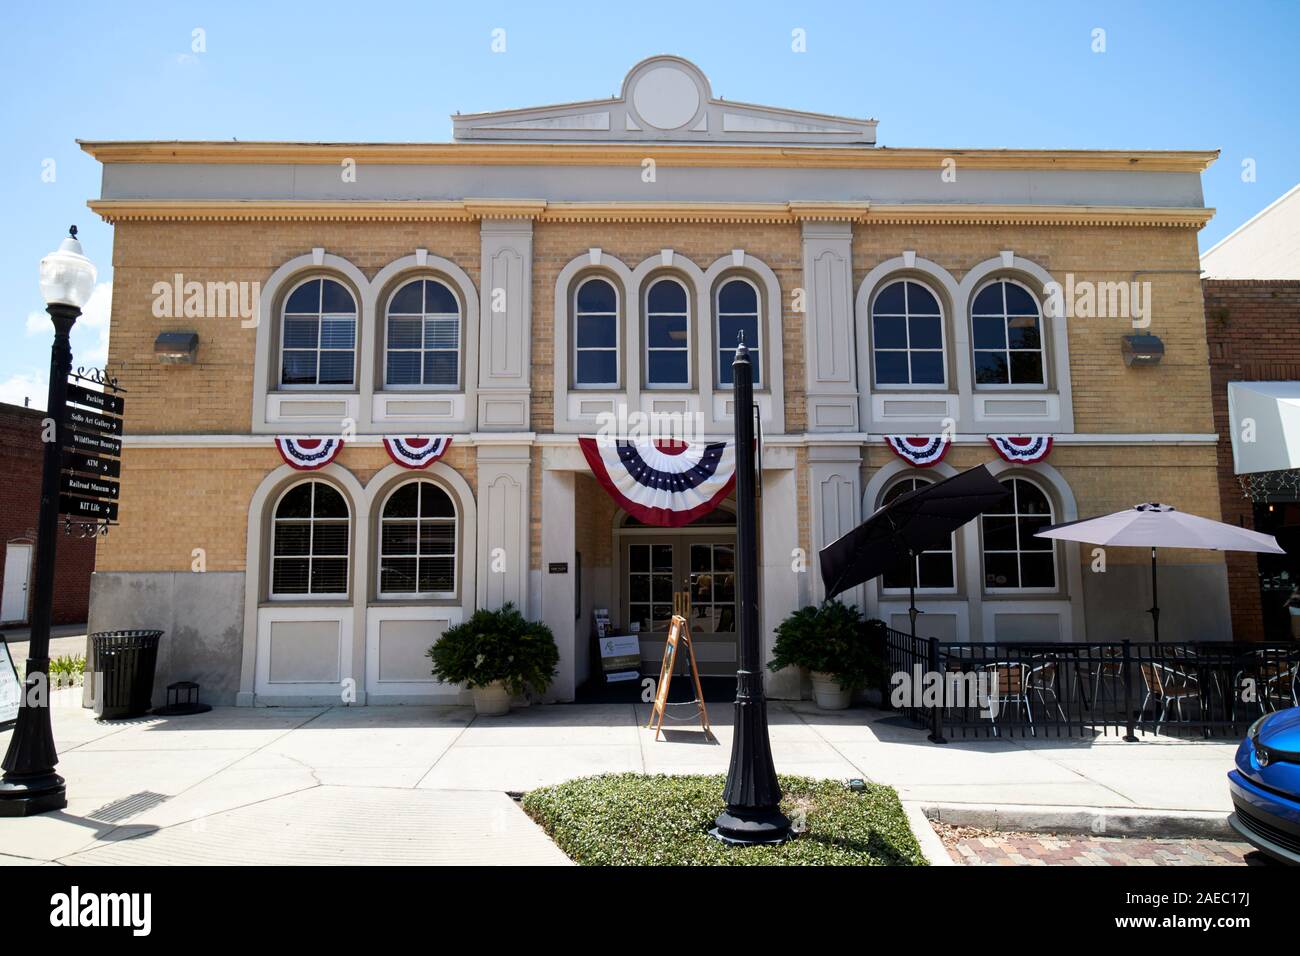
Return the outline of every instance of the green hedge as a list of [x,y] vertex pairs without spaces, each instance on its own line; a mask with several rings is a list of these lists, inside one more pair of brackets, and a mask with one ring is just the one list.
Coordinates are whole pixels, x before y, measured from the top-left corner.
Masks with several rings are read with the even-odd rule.
[[523,808],[573,861],[583,865],[924,865],[925,861],[894,790],[872,784],[862,794],[850,791],[843,782],[782,776],[783,810],[802,830],[796,839],[775,847],[733,847],[722,845],[707,834],[714,818],[722,811],[723,776],[674,776],[627,773],[584,778],[532,791],[523,798]]

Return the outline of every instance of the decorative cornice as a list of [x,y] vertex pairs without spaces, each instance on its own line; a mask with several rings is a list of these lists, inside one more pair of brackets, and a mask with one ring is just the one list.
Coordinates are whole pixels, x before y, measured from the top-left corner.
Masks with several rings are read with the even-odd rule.
[[260,200],[91,200],[86,204],[107,222],[142,221],[473,221],[478,217],[467,210],[465,201],[300,201]]
[[102,163],[199,164],[337,164],[350,159],[358,164],[638,166],[648,157],[659,165],[678,167],[744,167],[882,169],[940,169],[948,159],[965,169],[1066,170],[1172,172],[1202,173],[1219,156],[1219,151],[1030,150],[1016,149],[929,149],[833,146],[736,146],[660,144],[487,143],[418,144],[248,142],[78,141],[81,148]]
[[1202,228],[1215,211],[1204,207],[1122,207],[992,204],[873,204],[859,202],[716,203],[700,202],[547,202],[543,200],[469,199],[461,201],[92,200],[87,205],[109,223],[140,221],[424,221],[532,220],[541,222],[598,223],[650,223],[789,224],[824,221],[843,221],[863,224],[1089,226]]

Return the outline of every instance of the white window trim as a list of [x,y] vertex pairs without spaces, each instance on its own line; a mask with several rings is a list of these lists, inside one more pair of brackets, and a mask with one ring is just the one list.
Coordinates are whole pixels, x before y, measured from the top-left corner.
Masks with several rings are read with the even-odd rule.
[[[451,490],[429,477],[421,475],[394,484],[383,497],[377,510],[378,522],[375,546],[374,587],[377,600],[384,602],[440,601],[456,599],[460,591],[461,577],[459,565],[463,530],[460,508],[456,496]],[[414,592],[387,592],[382,589],[383,541],[383,527],[385,520],[411,522],[410,518],[385,519],[384,512],[390,499],[399,490],[409,484],[431,483],[445,494],[451,503],[453,510],[452,519],[435,519],[439,521],[450,521],[454,530],[454,541],[452,555],[453,587],[450,591]],[[396,558],[419,558],[418,549],[419,522],[425,519],[419,515],[419,497],[417,497],[417,555],[392,555]]]
[[[279,339],[277,353],[279,371],[277,377],[278,389],[298,391],[353,391],[357,390],[362,313],[358,295],[342,277],[328,272],[316,272],[302,277],[292,285],[282,299],[279,310]],[[354,309],[352,316],[354,327],[353,346],[352,381],[348,383],[284,383],[285,323],[288,317],[287,306],[294,293],[300,288],[312,281],[333,280],[344,288],[352,298]],[[321,349],[319,323],[327,316],[319,304],[316,313],[291,313],[295,315],[314,315],[317,319],[317,344],[314,350],[317,355],[317,369],[316,376],[319,380],[320,355],[322,351],[348,351],[341,349]],[[328,313],[328,315],[342,317],[343,313]],[[310,351],[306,349],[290,349],[294,351]]]
[[[970,324],[970,354],[972,383],[975,390],[984,392],[1023,391],[1039,392],[1050,391],[1048,353],[1050,346],[1047,320],[1039,297],[1027,284],[1016,278],[1005,275],[995,275],[976,287],[969,299],[968,320]],[[980,294],[988,287],[998,283],[1006,283],[1018,286],[1028,294],[1037,307],[1038,326],[1040,331],[1040,368],[1043,379],[1042,383],[978,383],[977,351],[995,351],[976,347],[974,323],[976,316],[974,305]],[[1009,326],[1004,291],[1003,296],[1003,315],[980,317],[1002,317],[1005,326]],[[1008,345],[1003,351],[1008,355],[1008,375],[1010,370],[1009,327],[1005,327]]]
[[[352,593],[352,576],[355,533],[352,507],[343,489],[319,477],[312,476],[289,484],[275,498],[270,509],[270,531],[267,556],[267,594],[270,601],[279,603],[288,602],[348,602]],[[275,535],[278,521],[299,522],[306,520],[314,527],[317,520],[314,516],[315,504],[312,491],[312,518],[279,519],[276,515],[279,505],[294,488],[315,482],[328,486],[341,496],[348,513],[346,519],[318,519],[325,522],[336,523],[343,520],[348,529],[348,551],[343,557],[346,562],[345,579],[348,588],[343,592],[315,593],[308,592],[280,593],[274,590],[275,566],[277,558],[275,554]],[[309,545],[308,564],[308,584],[310,588],[311,562],[314,558]],[[320,557],[335,560],[340,556],[323,555]],[[281,558],[302,558],[303,556],[286,555]]]
[[[718,391],[734,392],[734,383],[723,383],[721,375],[723,346],[720,341],[721,334],[720,327],[722,315],[720,308],[720,297],[722,289],[732,281],[742,281],[751,286],[755,294],[755,324],[758,340],[758,346],[746,344],[751,353],[756,347],[759,353],[758,381],[753,384],[755,393],[769,390],[766,371],[767,359],[766,337],[763,327],[765,313],[763,293],[758,283],[748,274],[738,272],[721,275],[715,283],[712,295],[713,313],[712,317],[713,329],[713,372],[715,387]],[[726,313],[730,315],[748,315],[748,313]],[[734,344],[727,349],[734,354]]]
[[[692,390],[694,381],[693,370],[694,366],[695,332],[694,311],[691,307],[691,285],[676,275],[660,275],[651,278],[646,287],[642,312],[645,317],[642,330],[644,374],[645,389],[656,391],[673,391]],[[681,288],[686,301],[686,344],[684,348],[650,347],[650,322],[652,315],[677,316],[683,313],[651,313],[649,306],[650,292],[661,282],[673,282]],[[658,383],[650,382],[650,353],[656,351],[684,351],[686,355],[687,378],[686,382]]]
[[[1048,588],[1036,587],[988,587],[984,559],[986,553],[982,517],[978,527],[979,547],[979,575],[985,595],[1062,595],[1061,571],[1057,544],[1051,538],[1052,546],[1049,552],[1029,552],[1034,553],[1051,553],[1052,559],[1054,586]],[[1000,474],[996,476],[1000,482],[1013,481],[1025,481],[1037,489],[1049,504],[1049,523],[1056,523],[1058,508],[1049,490],[1037,481],[1021,473],[1017,472],[1009,474]],[[1018,548],[1014,551],[999,550],[991,553],[998,554],[1017,554],[1017,573],[1021,572],[1020,555],[1027,553]],[[1030,515],[1021,515],[1018,511],[1012,514],[992,514],[991,517],[1034,517]]]
[[[873,389],[881,391],[947,391],[949,387],[949,356],[947,347],[948,335],[948,324],[941,295],[921,280],[907,276],[899,276],[882,282],[874,292],[868,311],[868,318],[871,325],[871,377]],[[897,283],[910,283],[922,286],[935,300],[939,307],[940,333],[940,351],[943,380],[938,383],[882,383],[878,382],[876,355],[880,349],[876,342],[874,324],[876,303],[883,292]],[[902,351],[909,356],[913,350],[910,345],[910,318],[912,314],[909,308],[904,317],[907,322],[909,346],[904,350],[886,348],[882,351]],[[921,352],[933,352],[933,349],[916,349]],[[908,372],[910,379],[911,371],[909,359]],[[886,314],[895,318],[896,314]]]
[[[570,328],[572,335],[572,343],[570,349],[571,372],[570,377],[574,390],[595,391],[621,389],[624,376],[622,354],[623,349],[622,320],[622,290],[613,277],[601,272],[581,277],[572,287]],[[612,351],[608,347],[592,348],[579,348],[577,330],[580,314],[612,315],[615,334],[615,344],[612,350],[615,356],[616,381],[603,383],[582,383],[577,380],[578,355],[580,351]],[[579,293],[586,284],[593,281],[606,282],[614,292],[615,300],[613,313],[594,312],[590,313],[580,313],[578,307]]]
[[[410,275],[393,288],[385,300],[382,317],[383,327],[379,330],[383,343],[382,372],[382,390],[392,392],[459,393],[463,391],[465,372],[465,305],[454,284],[432,272],[427,274]],[[388,321],[392,317],[391,308],[392,301],[403,288],[416,281],[432,281],[444,286],[457,303],[459,312],[454,316],[458,321],[456,356],[457,379],[454,384],[391,384],[388,380],[388,354],[390,349],[388,334]],[[449,349],[428,349],[423,346],[424,320],[428,318],[450,318],[453,314],[423,312],[418,316],[421,320],[421,347],[417,349],[402,349],[398,351],[417,353],[421,358],[421,376],[423,379],[423,359],[427,352],[453,351]],[[397,313],[401,318],[416,318],[415,314]]]

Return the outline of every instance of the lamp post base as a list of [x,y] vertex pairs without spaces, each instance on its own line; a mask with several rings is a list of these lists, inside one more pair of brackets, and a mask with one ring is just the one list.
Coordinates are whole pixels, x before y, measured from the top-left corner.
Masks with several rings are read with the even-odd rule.
[[57,772],[29,777],[6,776],[0,783],[0,817],[25,817],[66,808],[67,804],[65,781]]
[[791,825],[789,819],[777,809],[736,812],[729,810],[723,812],[715,820],[715,826],[708,831],[718,841],[731,845],[778,845],[792,838]]

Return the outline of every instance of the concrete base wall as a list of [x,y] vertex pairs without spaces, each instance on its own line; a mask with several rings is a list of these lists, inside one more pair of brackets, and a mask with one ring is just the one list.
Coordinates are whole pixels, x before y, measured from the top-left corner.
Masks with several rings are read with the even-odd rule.
[[[1158,594],[1161,613],[1160,636],[1163,641],[1226,641],[1232,639],[1226,568],[1223,563],[1163,565],[1158,566]],[[1127,639],[1144,643],[1152,639],[1151,616],[1146,612],[1151,606],[1151,571],[1149,565],[1111,565],[1102,573],[1093,573],[1085,566],[1083,573],[1085,604],[1086,639],[1090,641],[1115,641]]]
[[[162,629],[153,694],[154,707],[166,703],[166,685],[188,679],[200,683],[200,701],[213,705],[233,705],[239,688],[243,637],[244,574],[240,572],[96,572],[91,581],[88,632],[144,628]],[[89,707],[94,679],[87,677],[85,703]],[[89,646],[86,655],[93,668],[93,659]]]

